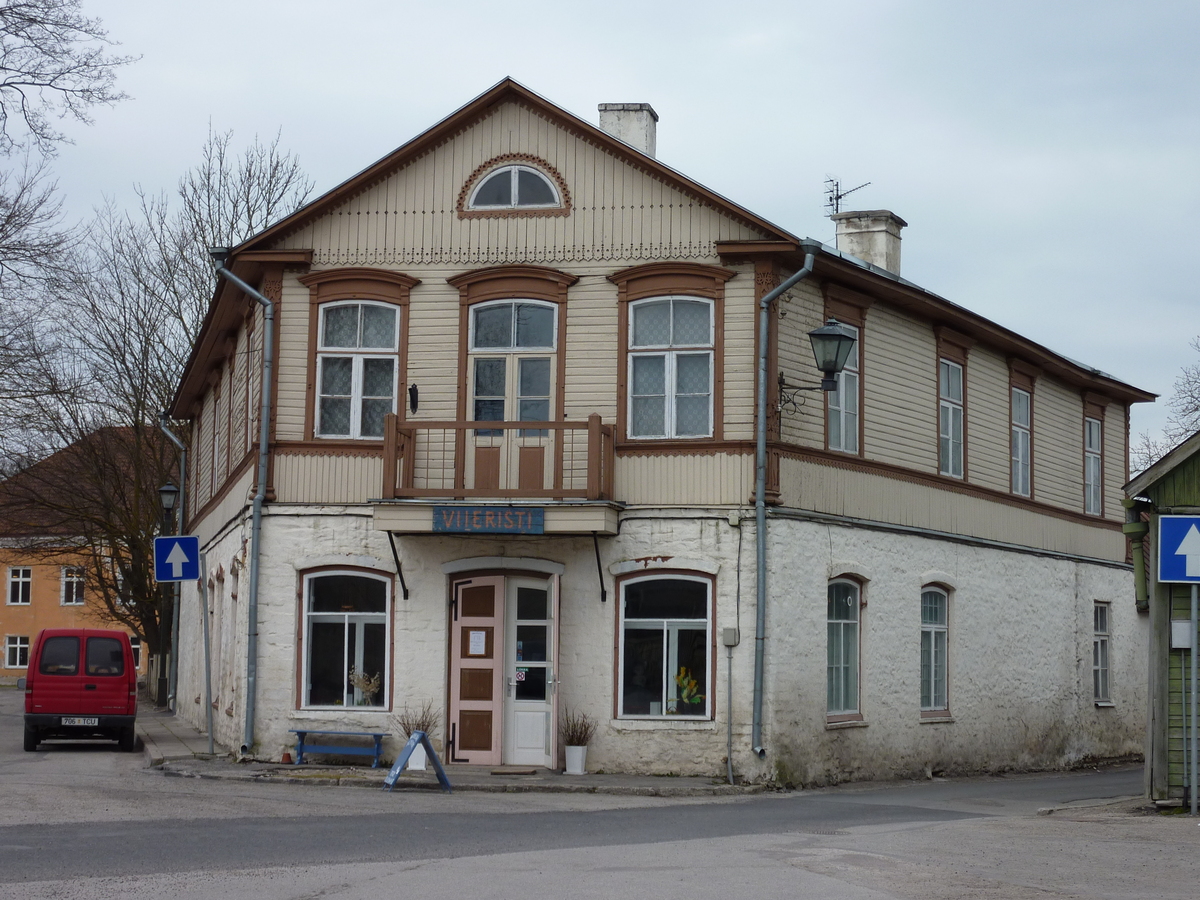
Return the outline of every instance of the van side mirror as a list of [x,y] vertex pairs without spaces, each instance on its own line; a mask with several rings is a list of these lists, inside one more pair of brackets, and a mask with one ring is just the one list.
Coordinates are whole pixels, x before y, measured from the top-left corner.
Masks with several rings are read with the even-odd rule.
[[16,686],[18,691],[24,691],[26,688],[26,676],[20,676],[17,680]]

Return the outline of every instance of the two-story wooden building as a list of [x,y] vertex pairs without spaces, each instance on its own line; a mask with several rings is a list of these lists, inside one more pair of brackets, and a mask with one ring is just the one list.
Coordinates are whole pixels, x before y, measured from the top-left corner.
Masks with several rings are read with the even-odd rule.
[[[1153,396],[1064,357],[899,277],[899,219],[886,211],[838,216],[840,250],[800,239],[655,160],[655,113],[645,104],[603,104],[598,129],[508,79],[349,180],[231,252],[228,269],[272,302],[275,326],[260,544],[253,535],[265,323],[263,305],[222,279],[172,409],[192,424],[188,507],[207,556],[217,741],[262,757],[279,757],[295,727],[388,730],[389,712],[430,701],[445,712],[437,737],[451,762],[558,766],[557,717],[571,707],[601,721],[588,763],[610,771],[723,773],[729,737],[740,776],[806,783],[929,772],[1045,766],[1138,752],[1145,715],[1145,626],[1135,610],[1121,518],[1130,404]],[[765,611],[756,634],[755,418],[758,300],[812,257],[812,273],[769,308]],[[833,393],[795,390],[819,381],[805,334],[832,317],[854,329],[857,346]],[[180,712],[204,723],[197,592],[189,586],[181,619]],[[1103,693],[1094,692],[1091,651],[1098,609],[1110,631]],[[249,581],[259,546],[254,658],[247,659]],[[750,746],[755,704],[761,705],[761,756]],[[256,691],[247,724],[248,668]]]

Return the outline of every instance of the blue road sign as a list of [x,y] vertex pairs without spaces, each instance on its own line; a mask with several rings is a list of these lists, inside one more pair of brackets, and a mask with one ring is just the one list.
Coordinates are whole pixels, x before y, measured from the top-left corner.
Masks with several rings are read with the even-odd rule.
[[181,535],[155,538],[154,550],[155,580],[159,582],[176,582],[197,580],[200,576],[200,554],[197,536]]
[[1159,526],[1158,581],[1166,583],[1200,583],[1200,516],[1159,516]]

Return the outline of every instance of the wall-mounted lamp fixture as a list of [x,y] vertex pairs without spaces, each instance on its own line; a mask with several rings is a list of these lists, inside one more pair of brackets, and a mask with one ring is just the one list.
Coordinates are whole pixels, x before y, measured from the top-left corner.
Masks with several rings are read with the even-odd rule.
[[411,413],[415,413],[418,408],[418,394],[419,394],[417,385],[413,384],[408,387],[409,406]]

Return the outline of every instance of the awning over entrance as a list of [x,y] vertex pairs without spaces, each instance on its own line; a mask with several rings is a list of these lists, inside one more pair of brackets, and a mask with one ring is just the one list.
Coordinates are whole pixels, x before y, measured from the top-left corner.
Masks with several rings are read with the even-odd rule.
[[624,504],[611,501],[565,501],[545,503],[485,503],[466,501],[391,500],[375,502],[373,506],[373,529],[399,534],[512,535],[581,535],[592,534],[614,536],[618,533],[619,513]]

